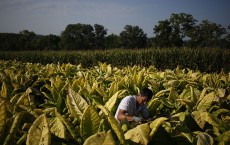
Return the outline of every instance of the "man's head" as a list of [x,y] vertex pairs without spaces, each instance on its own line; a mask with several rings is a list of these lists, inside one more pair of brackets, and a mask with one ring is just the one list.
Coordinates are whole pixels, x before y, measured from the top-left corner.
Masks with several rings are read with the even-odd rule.
[[142,105],[146,103],[152,98],[153,94],[153,93],[150,89],[146,88],[144,88],[140,91],[140,95],[139,93],[137,100],[138,104]]

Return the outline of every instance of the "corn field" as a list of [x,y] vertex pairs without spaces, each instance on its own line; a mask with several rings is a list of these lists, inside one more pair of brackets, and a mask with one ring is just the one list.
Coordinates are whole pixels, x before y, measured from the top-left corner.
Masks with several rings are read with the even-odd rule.
[[50,63],[60,64],[65,63],[69,63],[77,65],[80,64],[85,68],[94,67],[92,66],[98,65],[98,62],[105,62],[114,66],[121,67],[138,65],[142,67],[146,67],[153,66],[160,70],[170,69],[174,69],[178,66],[182,68],[189,68],[193,70],[198,70],[202,72],[222,72],[220,71],[229,72],[230,70],[230,51],[227,49],[214,49],[202,48],[198,49],[180,48],[170,48],[158,49],[148,48],[150,49],[130,50],[121,49],[101,50],[77,51],[36,51],[10,52],[8,51],[4,52],[0,52],[0,59],[5,60],[15,60],[24,62],[39,63],[45,64]]

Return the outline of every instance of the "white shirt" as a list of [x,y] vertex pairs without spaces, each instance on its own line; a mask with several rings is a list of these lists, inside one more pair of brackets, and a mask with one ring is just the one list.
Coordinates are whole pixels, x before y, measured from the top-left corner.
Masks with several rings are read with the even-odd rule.
[[120,109],[123,110],[125,110],[126,111],[128,115],[134,116],[138,116],[140,115],[144,118],[148,118],[149,114],[148,110],[145,104],[143,105],[139,105],[139,106],[137,109],[136,102],[136,97],[138,96],[126,96],[126,97],[122,99],[116,111],[115,118],[117,120],[118,120],[117,115],[118,117],[118,113]]

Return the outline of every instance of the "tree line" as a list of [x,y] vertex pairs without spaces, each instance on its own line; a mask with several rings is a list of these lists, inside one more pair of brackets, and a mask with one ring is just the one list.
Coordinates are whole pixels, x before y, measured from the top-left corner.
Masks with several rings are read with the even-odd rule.
[[97,24],[92,25],[79,23],[75,24],[71,24],[67,25],[65,29],[60,36],[49,34],[51,35],[40,35],[36,34],[32,31],[24,30],[18,33],[0,33],[0,51],[10,51],[45,50],[86,50],[99,49],[122,48],[129,49],[148,48],[152,47],[157,48],[184,47],[195,48],[202,48],[206,47],[211,48],[215,47],[222,48],[230,48],[230,24],[226,30],[222,25],[211,22],[207,20],[204,20],[199,23],[191,14],[181,13],[178,14],[172,13],[169,19],[159,21],[157,25],[154,26],[153,31],[154,37],[148,38],[146,33],[138,26],[126,25],[119,35],[113,34],[107,35],[107,29],[103,25]]

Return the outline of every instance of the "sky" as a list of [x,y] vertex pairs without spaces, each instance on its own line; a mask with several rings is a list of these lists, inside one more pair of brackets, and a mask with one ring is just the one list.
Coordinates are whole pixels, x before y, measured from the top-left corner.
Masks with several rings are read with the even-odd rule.
[[157,25],[159,21],[169,19],[172,13],[180,14],[181,13],[191,14],[194,19],[198,20],[198,23],[204,20],[208,20],[214,23],[219,24],[226,28],[230,23],[230,0],[0,0],[0,33],[18,33],[23,30],[27,30],[35,32],[36,34],[47,35],[51,34],[56,35],[60,35],[65,29],[68,24],[75,24],[79,23],[92,25],[97,24],[103,25],[108,30],[107,33],[112,34],[113,33],[119,35],[124,29],[125,25],[139,26],[147,35],[149,37],[154,36],[153,32],[153,28]]

